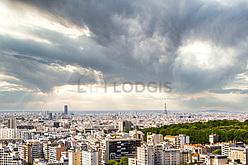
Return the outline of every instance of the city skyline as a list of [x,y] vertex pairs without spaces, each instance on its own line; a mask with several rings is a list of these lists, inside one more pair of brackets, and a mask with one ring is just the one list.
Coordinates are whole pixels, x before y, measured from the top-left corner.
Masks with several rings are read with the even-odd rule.
[[[58,1],[20,0],[13,1],[1,0],[0,6],[0,112],[8,110],[43,111],[63,110],[63,105],[69,105],[70,111],[105,110],[113,111],[118,110],[164,110],[164,103],[166,102],[168,111],[183,111],[212,110],[235,111],[247,111],[248,87],[247,67],[248,53],[247,45],[248,41],[248,2],[244,0],[238,0],[234,2],[230,0],[206,0],[202,1],[196,0],[189,1],[170,0],[153,2],[146,0],[141,3],[129,0],[118,2],[112,0],[108,1],[82,1],[74,0],[68,1],[62,0]],[[142,93],[136,90],[143,88]]]

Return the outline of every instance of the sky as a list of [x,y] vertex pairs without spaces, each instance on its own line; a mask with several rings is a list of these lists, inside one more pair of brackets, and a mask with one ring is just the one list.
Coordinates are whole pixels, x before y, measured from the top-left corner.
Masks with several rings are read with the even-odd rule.
[[158,0],[154,1],[146,0],[139,1],[127,0],[37,0],[0,0],[0,111],[7,110],[33,110],[42,111],[63,110],[63,105],[68,104],[71,111],[90,110],[163,110],[165,102],[168,110],[196,111],[203,110],[247,111],[248,89],[248,69],[247,65],[248,55],[248,0]]

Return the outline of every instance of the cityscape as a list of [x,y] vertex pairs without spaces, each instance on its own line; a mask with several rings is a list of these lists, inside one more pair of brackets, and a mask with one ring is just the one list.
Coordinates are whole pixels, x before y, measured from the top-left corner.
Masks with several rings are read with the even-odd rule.
[[248,0],[135,0],[0,0],[0,165],[248,165],[248,22]]
[[[229,141],[223,141],[224,139],[214,132],[210,133],[206,131],[207,142],[203,144],[194,142],[192,137],[184,134],[172,135],[168,134],[164,135],[160,133],[144,131],[145,129],[154,128],[160,128],[165,125],[174,125],[186,123],[201,123],[215,121],[231,121],[245,123],[247,129],[248,113],[238,112],[223,112],[219,111],[199,112],[175,112],[164,110],[153,112],[155,111],[138,112],[140,111],[125,111],[102,113],[72,113],[69,109],[69,105],[64,105],[63,111],[52,112],[46,111],[38,113],[29,112],[7,113],[1,113],[1,124],[0,137],[1,141],[0,164],[5,165],[20,165],[24,164],[45,165],[49,164],[68,165],[89,164],[98,165],[117,164],[119,161],[121,164],[142,165],[146,164],[150,165],[185,164],[189,163],[194,164],[219,164],[248,164],[247,160],[248,151],[247,144],[243,141],[238,141],[234,139]],[[248,141],[247,130],[245,133],[246,142]]]

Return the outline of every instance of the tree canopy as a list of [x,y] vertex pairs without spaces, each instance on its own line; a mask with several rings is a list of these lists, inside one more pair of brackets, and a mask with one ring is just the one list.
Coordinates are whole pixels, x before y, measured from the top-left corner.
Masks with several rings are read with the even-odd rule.
[[120,161],[121,162],[114,161],[116,160],[111,160],[107,161],[107,164],[112,165],[128,165],[128,158],[125,156],[121,158]]
[[205,144],[209,143],[209,135],[213,133],[218,134],[220,142],[225,142],[234,140],[238,141],[242,141],[248,144],[248,120],[244,121],[245,122],[240,122],[236,120],[214,120],[212,121],[204,122],[184,123],[167,125],[157,128],[151,127],[153,128],[145,128],[140,130],[145,134],[144,138],[145,142],[147,138],[146,136],[148,132],[166,135],[173,135],[173,136],[181,134],[185,134],[189,136],[190,136],[190,142],[192,143],[196,143]]
[[212,152],[213,154],[217,154],[221,155],[221,149],[217,149]]

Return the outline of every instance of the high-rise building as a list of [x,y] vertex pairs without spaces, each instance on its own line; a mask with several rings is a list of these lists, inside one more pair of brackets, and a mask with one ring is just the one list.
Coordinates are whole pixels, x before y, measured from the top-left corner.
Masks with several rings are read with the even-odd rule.
[[211,144],[219,142],[219,135],[215,134],[211,134],[210,136],[209,134],[209,140]]
[[52,113],[49,113],[49,119],[52,120]]
[[27,145],[23,145],[18,147],[18,152],[19,154],[21,159],[26,160],[26,162],[34,163],[32,162],[34,161],[32,160],[37,159],[42,157],[42,144],[38,141],[28,141],[28,144]]
[[147,134],[147,145],[150,146],[151,145],[155,145],[160,143],[164,141],[163,139],[163,135],[162,134],[158,134],[154,133],[152,135],[149,131]]
[[181,155],[180,153],[180,149],[173,149],[169,147],[165,144],[156,144],[158,145],[148,146],[144,146],[146,145],[137,148],[137,159],[131,159],[129,160],[130,164],[141,165],[173,165],[180,164]]
[[139,147],[137,149],[137,165],[154,165],[154,157],[155,151],[153,146],[144,146],[146,145]]
[[82,150],[77,149],[76,151],[74,150],[69,150],[68,154],[69,164],[70,165],[82,165]]
[[93,165],[100,165],[101,163],[101,156],[100,151],[96,151],[91,149],[87,151],[82,151],[82,165],[90,165],[88,164]]
[[182,148],[186,145],[184,144],[190,143],[190,137],[185,135],[186,134],[179,134],[178,136],[174,136],[166,135],[164,138],[164,140],[171,142],[174,144],[175,144],[175,146],[178,150],[178,148]]
[[189,162],[191,157],[191,153],[193,153],[191,151],[183,150],[181,150],[180,153],[180,164],[185,164]]
[[103,150],[101,155],[102,157],[102,164],[106,164],[108,160],[113,159],[117,161],[120,161],[121,157],[125,156],[129,158],[133,158],[136,157],[137,147],[139,147],[141,145],[141,141],[137,139],[115,139],[113,140],[104,140],[102,144],[105,149]]
[[16,118],[11,118],[9,119],[8,120],[8,128],[0,128],[0,139],[16,139],[17,137],[17,129]]
[[179,134],[179,136],[175,136],[175,140],[176,148],[183,148],[185,144],[190,143],[190,139],[189,136],[184,135],[186,134]]
[[17,118],[11,118],[9,119],[8,120],[8,128],[15,129],[17,128],[16,119]]
[[68,105],[64,105],[64,115],[68,115]]
[[131,121],[123,120],[125,121],[120,121],[119,124],[119,131],[126,131],[131,129],[132,123]]
[[46,143],[43,143],[43,150],[44,158],[46,161],[50,161],[54,162],[56,161],[60,161],[60,157],[61,158],[64,151],[66,151],[66,147],[63,145],[57,145],[50,142]]
[[173,165],[180,164],[180,149],[166,149],[163,151],[162,160],[163,160],[162,163],[163,165],[167,165],[168,164]]

